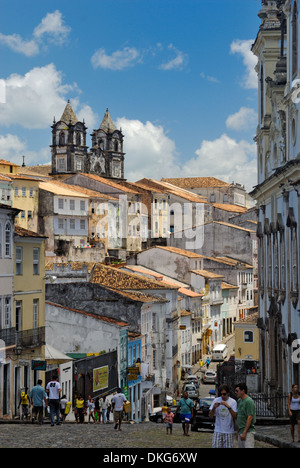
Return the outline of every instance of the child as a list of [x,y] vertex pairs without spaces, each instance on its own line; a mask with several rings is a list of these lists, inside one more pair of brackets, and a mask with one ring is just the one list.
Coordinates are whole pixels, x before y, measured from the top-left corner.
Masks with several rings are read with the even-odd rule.
[[174,413],[171,412],[171,408],[169,407],[168,406],[167,412],[165,418],[166,430],[167,436],[169,432],[170,429],[170,435],[172,435],[172,431],[173,423]]

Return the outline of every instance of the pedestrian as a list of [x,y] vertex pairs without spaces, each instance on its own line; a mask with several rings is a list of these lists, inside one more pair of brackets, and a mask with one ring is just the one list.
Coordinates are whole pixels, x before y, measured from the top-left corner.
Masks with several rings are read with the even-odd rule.
[[203,361],[201,358],[200,363],[200,371],[202,371],[203,365]]
[[99,420],[100,410],[100,397],[97,397],[95,400],[95,421],[100,423],[101,418],[101,416]]
[[34,423],[37,418],[38,423],[41,424],[43,423],[43,419],[44,403],[46,407],[47,405],[47,395],[44,388],[42,386],[42,380],[38,380],[37,385],[33,387],[30,393],[30,400],[33,407],[32,412],[32,422]]
[[66,418],[66,409],[68,401],[66,397],[66,395],[63,395],[60,401],[60,405],[61,421],[64,421]]
[[290,419],[291,437],[291,442],[294,443],[294,438],[295,426],[298,426],[298,443],[300,443],[300,399],[299,388],[297,384],[293,384],[295,385],[292,385],[292,391],[289,395],[288,400],[288,407]]
[[162,416],[163,422],[164,422],[166,414],[167,414],[168,406],[167,408],[167,404],[166,401],[162,407]]
[[102,415],[102,420],[103,424],[106,424],[107,422],[107,413],[109,404],[106,398],[106,396],[105,395],[102,399],[101,403]]
[[115,424],[114,429],[119,429],[117,430],[121,431],[121,425],[123,417],[124,404],[127,400],[125,396],[121,391],[121,388],[118,388],[116,393],[112,398],[111,402],[113,409],[114,420]]
[[107,423],[109,423],[110,419],[111,408],[111,404],[109,402],[107,410]]
[[88,421],[90,424],[91,417],[95,425],[95,416],[94,418],[95,405],[94,401],[90,395],[88,398],[87,404],[88,410]]
[[30,400],[30,399],[27,393],[27,388],[25,388],[25,391],[22,391],[21,394],[19,403],[18,408],[22,407],[22,411],[21,420],[27,420],[29,416]]
[[83,397],[79,394],[77,399],[76,400],[76,405],[77,419],[77,423],[83,424],[84,422],[84,415],[85,405]]
[[221,385],[219,388],[219,397],[215,398],[210,407],[209,416],[212,420],[215,416],[215,425],[212,448],[234,448],[235,421],[237,417],[237,403],[234,399],[230,397],[230,388],[226,385]]
[[170,435],[172,435],[173,422],[174,414],[171,410],[170,406],[169,408],[168,406],[167,412],[165,416],[165,421],[164,419],[166,426],[166,434],[168,435],[170,429]]
[[56,425],[60,425],[60,402],[61,386],[58,380],[58,376],[54,375],[53,379],[47,384],[46,391],[48,394],[50,410],[51,426],[53,427],[55,424],[55,416],[56,418]]
[[184,392],[182,397],[179,402],[177,411],[181,410],[180,411],[180,418],[182,423],[183,433],[184,436],[189,436],[189,425],[191,421],[193,412],[194,404],[192,400],[188,398],[188,393]]
[[247,387],[245,383],[241,383],[236,386],[236,390],[235,390],[238,401],[237,425],[238,427],[238,448],[254,448],[255,422],[256,424],[256,413],[254,401],[247,395]]
[[207,357],[206,362],[207,369],[209,369],[209,367],[211,360],[210,361],[209,357]]

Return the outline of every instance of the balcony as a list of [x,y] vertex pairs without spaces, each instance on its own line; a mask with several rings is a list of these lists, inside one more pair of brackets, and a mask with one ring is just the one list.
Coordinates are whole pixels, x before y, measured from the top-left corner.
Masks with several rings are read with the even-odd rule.
[[17,332],[16,328],[12,328],[4,329],[0,330],[0,340],[4,341],[6,347],[15,345],[16,348],[27,349],[39,347],[45,345],[45,327],[41,327],[39,328],[33,329]]

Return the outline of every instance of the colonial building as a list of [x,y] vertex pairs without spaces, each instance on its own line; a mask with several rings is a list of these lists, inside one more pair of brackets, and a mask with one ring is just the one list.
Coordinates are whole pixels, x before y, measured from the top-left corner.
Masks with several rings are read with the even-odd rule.
[[294,382],[299,384],[299,363],[293,359],[293,352],[300,335],[299,292],[299,279],[300,179],[300,147],[298,82],[300,78],[299,61],[299,0],[263,0],[260,12],[261,24],[252,51],[257,57],[259,119],[256,134],[258,165],[258,183],[251,195],[256,199],[259,215],[257,234],[259,239],[259,316],[258,323],[261,333],[261,357],[260,368],[262,390],[273,392],[288,392]]

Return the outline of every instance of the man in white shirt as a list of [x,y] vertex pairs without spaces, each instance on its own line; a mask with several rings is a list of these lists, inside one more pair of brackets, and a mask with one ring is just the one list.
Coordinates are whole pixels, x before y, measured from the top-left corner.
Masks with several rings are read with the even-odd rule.
[[123,417],[124,404],[127,400],[124,394],[122,393],[121,392],[121,388],[118,388],[116,393],[113,397],[111,401],[113,408],[114,420],[115,424],[114,429],[116,429],[119,427],[118,431],[121,431],[121,425]]
[[216,398],[212,403],[210,409],[209,417],[211,418],[215,417],[215,427],[213,439],[212,448],[234,448],[235,421],[237,417],[237,403],[234,399],[230,397],[230,388],[226,385],[222,385],[219,389],[220,397]]
[[56,416],[56,424],[60,426],[60,400],[61,386],[59,382],[58,381],[58,377],[56,376],[47,384],[46,391],[48,395],[50,410],[51,426],[54,426],[55,418],[55,414]]

